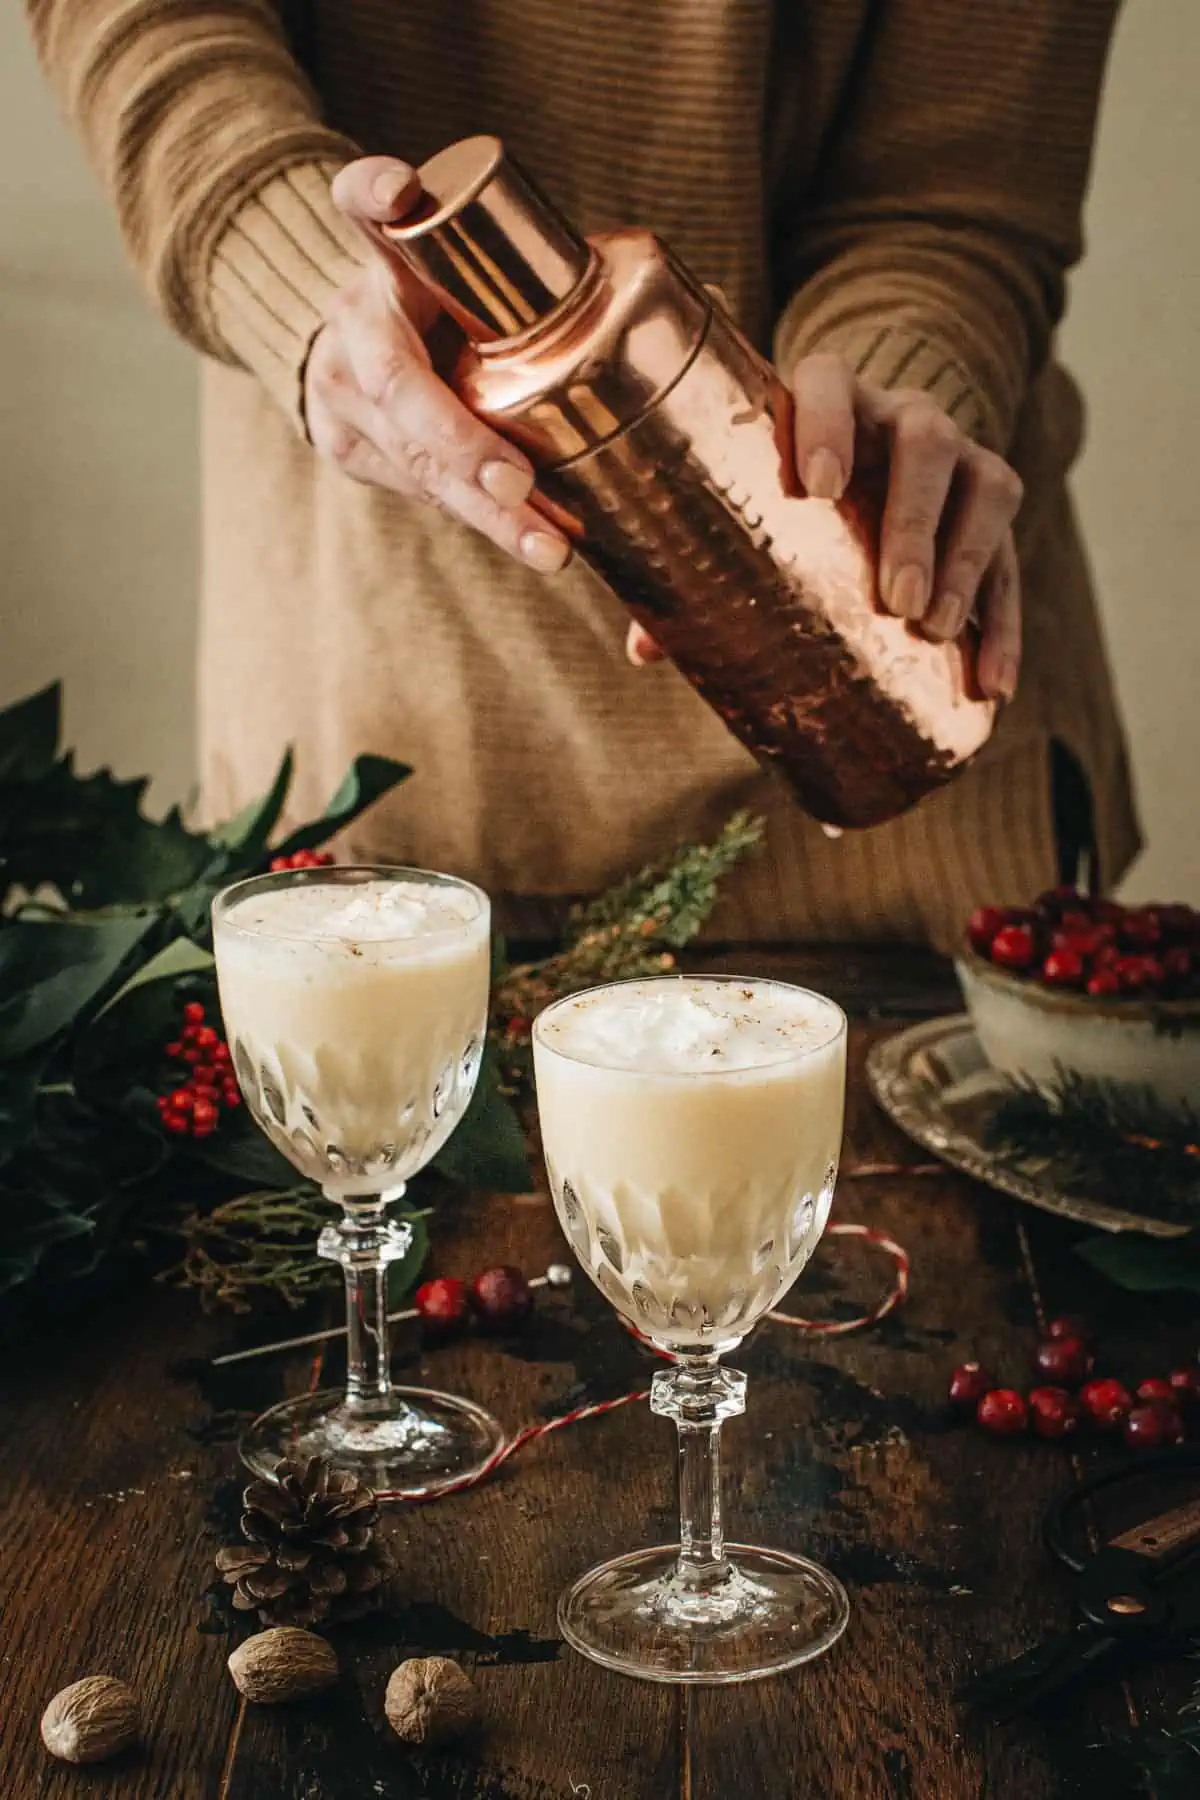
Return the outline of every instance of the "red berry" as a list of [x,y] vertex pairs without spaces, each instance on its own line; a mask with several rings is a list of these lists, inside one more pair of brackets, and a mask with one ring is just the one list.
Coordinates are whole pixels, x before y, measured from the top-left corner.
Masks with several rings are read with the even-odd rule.
[[189,1121],[185,1118],[176,1114],[168,1114],[164,1120],[164,1128],[169,1132],[175,1135],[181,1135],[189,1133],[190,1129]]
[[1056,921],[1069,911],[1082,911],[1086,902],[1073,885],[1063,885],[1039,894],[1034,904],[1034,909],[1039,916]]
[[1081,1416],[1081,1410],[1078,1400],[1063,1388],[1052,1386],[1042,1386],[1033,1389],[1029,1396],[1030,1419],[1034,1433],[1046,1439],[1061,1439],[1077,1431]]
[[223,1106],[227,1109],[236,1108],[241,1102],[240,1092],[236,1086],[227,1086],[223,1088],[221,1097]]
[[1084,958],[1075,949],[1056,950],[1046,957],[1042,967],[1042,976],[1047,985],[1074,987],[1082,984],[1085,972]]
[[423,1284],[417,1289],[414,1299],[416,1308],[426,1323],[443,1330],[464,1324],[468,1316],[469,1306],[466,1285],[463,1281],[451,1278],[438,1278]]
[[1079,1397],[1084,1410],[1100,1430],[1117,1430],[1131,1414],[1134,1402],[1131,1395],[1121,1382],[1109,1377],[1087,1382],[1080,1391]]
[[169,1110],[183,1117],[190,1116],[194,1108],[195,1098],[190,1088],[186,1086],[174,1090],[167,1097]]
[[1028,1407],[1024,1398],[1013,1389],[994,1389],[985,1394],[978,1403],[976,1418],[981,1427],[991,1435],[1002,1437],[1021,1435],[1026,1429],[1028,1418]]
[[195,1127],[199,1132],[216,1126],[219,1114],[216,1106],[209,1100],[202,1098],[197,1098],[194,1103],[192,1116]]
[[1176,1405],[1187,1407],[1200,1403],[1200,1367],[1191,1366],[1172,1371],[1168,1379]]
[[181,1040],[174,1040],[166,1045],[166,1053],[168,1057],[176,1059],[181,1056],[183,1048],[183,1044]]
[[182,1045],[191,1046],[195,1044],[201,1025],[195,1022],[190,1022],[184,1026],[180,1034]]
[[193,1136],[199,1139],[207,1138],[213,1135],[216,1129],[216,1120],[202,1124],[196,1123],[193,1127]]
[[1006,925],[997,932],[990,947],[990,954],[993,962],[1007,968],[1019,970],[1027,969],[1036,958],[1036,940],[1032,928],[1026,925]]
[[1131,992],[1152,991],[1161,987],[1164,977],[1163,967],[1156,957],[1145,955],[1124,955],[1113,965],[1124,990]]
[[1038,1371],[1048,1382],[1068,1388],[1078,1388],[1091,1372],[1092,1358],[1086,1344],[1076,1337],[1066,1337],[1046,1341],[1038,1345],[1035,1354],[1035,1364]]
[[232,1055],[228,1044],[224,1041],[218,1041],[211,1054],[212,1062],[219,1068],[232,1066]]
[[1101,967],[1091,976],[1086,985],[1086,992],[1095,997],[1106,997],[1121,993],[1121,982],[1114,969]]
[[216,1081],[207,1075],[203,1076],[197,1071],[188,1084],[194,1096],[211,1100],[217,1097],[218,1089]]
[[993,1388],[993,1378],[985,1368],[977,1362],[969,1362],[955,1368],[951,1374],[948,1390],[948,1397],[951,1405],[964,1411],[974,1412],[980,1399]]
[[1176,1406],[1160,1401],[1154,1401],[1135,1407],[1123,1424],[1123,1433],[1126,1443],[1134,1449],[1155,1450],[1182,1443],[1185,1435],[1182,1419]]
[[203,1004],[197,1001],[185,1003],[182,1014],[185,1023],[189,1025],[198,1025],[203,1023],[206,1015],[206,1010]]
[[1090,1347],[1094,1340],[1091,1327],[1081,1314],[1060,1316],[1050,1321],[1045,1329],[1044,1336],[1046,1340],[1055,1341],[1072,1338]]
[[1169,1380],[1162,1378],[1151,1378],[1142,1382],[1136,1389],[1136,1399],[1143,1403],[1159,1402],[1174,1406],[1178,1405],[1176,1394]]
[[202,1053],[193,1046],[190,1046],[182,1052],[181,1060],[190,1066],[194,1066],[201,1062]]
[[1172,985],[1183,985],[1190,979],[1193,971],[1193,954],[1191,948],[1177,945],[1163,951],[1161,961],[1165,977]]
[[196,1033],[194,1040],[196,1046],[203,1051],[210,1052],[214,1049],[218,1042],[218,1033],[211,1027],[203,1025]]
[[502,1265],[480,1272],[471,1284],[471,1300],[482,1325],[487,1329],[501,1331],[514,1328],[524,1321],[532,1308],[533,1296],[525,1277],[516,1267]]
[[526,1017],[519,1015],[513,1015],[508,1020],[505,1028],[507,1036],[511,1039],[529,1038],[532,1028],[531,1021]]
[[1156,909],[1145,908],[1128,912],[1122,924],[1120,933],[1122,943],[1130,949],[1147,951],[1155,948],[1161,943],[1163,935],[1162,925]]
[[968,939],[975,950],[986,956],[997,933],[1008,921],[1009,916],[1005,909],[994,906],[983,906],[971,914],[967,929]]

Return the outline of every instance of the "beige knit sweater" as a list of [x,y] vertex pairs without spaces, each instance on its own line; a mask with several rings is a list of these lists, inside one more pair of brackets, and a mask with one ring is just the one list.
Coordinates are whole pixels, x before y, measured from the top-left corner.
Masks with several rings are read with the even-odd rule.
[[[286,742],[299,749],[298,811],[319,804],[352,754],[369,748],[409,760],[419,773],[354,832],[353,853],[447,867],[484,882],[516,925],[534,923],[551,899],[592,890],[685,835],[712,831],[735,804],[768,812],[771,850],[743,874],[717,925],[731,937],[951,937],[972,903],[1023,897],[1055,877],[1048,746],[1057,739],[1082,766],[1093,792],[1102,869],[1115,878],[1138,845],[1121,734],[1064,477],[1081,438],[1079,400],[1051,356],[1067,270],[1076,259],[1094,119],[1117,0],[576,0],[306,0],[285,26],[269,0],[28,0],[38,50],[116,205],[133,260],[165,316],[205,356],[202,761],[207,808],[224,814],[266,783]],[[332,294],[366,253],[328,200],[329,175],[360,147],[420,161],[452,138],[495,131],[584,230],[641,222],[662,233],[785,367],[815,348],[840,350],[877,382],[929,388],[970,432],[1013,457],[1029,494],[1019,529],[1028,644],[1022,689],[985,754],[955,785],[890,826],[831,842],[797,812],[669,667],[634,672],[622,661],[622,610],[583,569],[548,580],[516,567],[462,527],[320,465],[299,429],[300,368]]]

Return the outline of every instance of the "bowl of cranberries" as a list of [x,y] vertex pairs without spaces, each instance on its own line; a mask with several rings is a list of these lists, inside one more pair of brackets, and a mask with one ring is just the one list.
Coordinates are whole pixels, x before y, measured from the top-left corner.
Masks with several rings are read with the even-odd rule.
[[1032,907],[982,907],[973,914],[956,968],[961,989],[984,1054],[995,1070],[1055,1095],[1067,1075],[1147,1092],[1165,1105],[1195,1110],[1200,1100],[1200,912],[1187,905],[1126,906],[1063,887],[1042,895]]

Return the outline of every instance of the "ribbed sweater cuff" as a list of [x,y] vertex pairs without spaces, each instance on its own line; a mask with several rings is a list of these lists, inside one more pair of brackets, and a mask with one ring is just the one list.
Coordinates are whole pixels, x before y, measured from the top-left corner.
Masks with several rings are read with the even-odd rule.
[[992,407],[965,367],[935,336],[915,323],[848,322],[815,332],[795,303],[784,312],[776,332],[775,351],[777,365],[787,379],[801,357],[816,353],[835,353],[845,358],[858,375],[884,388],[922,389],[936,399],[969,437],[991,447],[1004,442],[1005,430],[998,411]]
[[256,375],[302,434],[304,430],[302,379],[310,344],[324,321],[334,293],[369,259],[369,245],[331,203],[329,188],[338,163],[297,164],[272,178],[237,211],[217,242],[210,273],[210,308],[215,324],[232,357]]

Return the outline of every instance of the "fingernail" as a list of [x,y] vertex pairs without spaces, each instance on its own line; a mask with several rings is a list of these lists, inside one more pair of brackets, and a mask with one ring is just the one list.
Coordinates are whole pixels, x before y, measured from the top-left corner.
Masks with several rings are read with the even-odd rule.
[[502,507],[510,509],[521,505],[528,497],[534,484],[532,473],[502,459],[483,462],[478,474],[479,485]]
[[520,540],[520,552],[529,566],[539,572],[548,574],[560,571],[568,560],[569,548],[563,540],[547,533],[531,530],[523,534]]
[[926,610],[929,584],[926,572],[919,566],[910,564],[902,567],[893,577],[888,590],[888,606],[891,611],[901,617],[912,620],[921,618]]
[[804,483],[807,494],[811,497],[833,500],[839,499],[844,490],[846,481],[845,472],[838,457],[827,448],[823,447],[813,452],[804,470]]
[[957,637],[962,629],[969,611],[968,605],[956,594],[944,591],[938,595],[926,619],[925,628],[927,635],[932,639],[940,641],[950,641]]
[[1018,676],[1018,665],[1013,657],[1003,657],[1000,663],[995,685],[997,697],[1006,701],[1012,700],[1016,691]]
[[372,197],[378,206],[390,213],[394,210],[401,196],[410,185],[411,177],[407,171],[385,170],[377,175],[372,184]]

